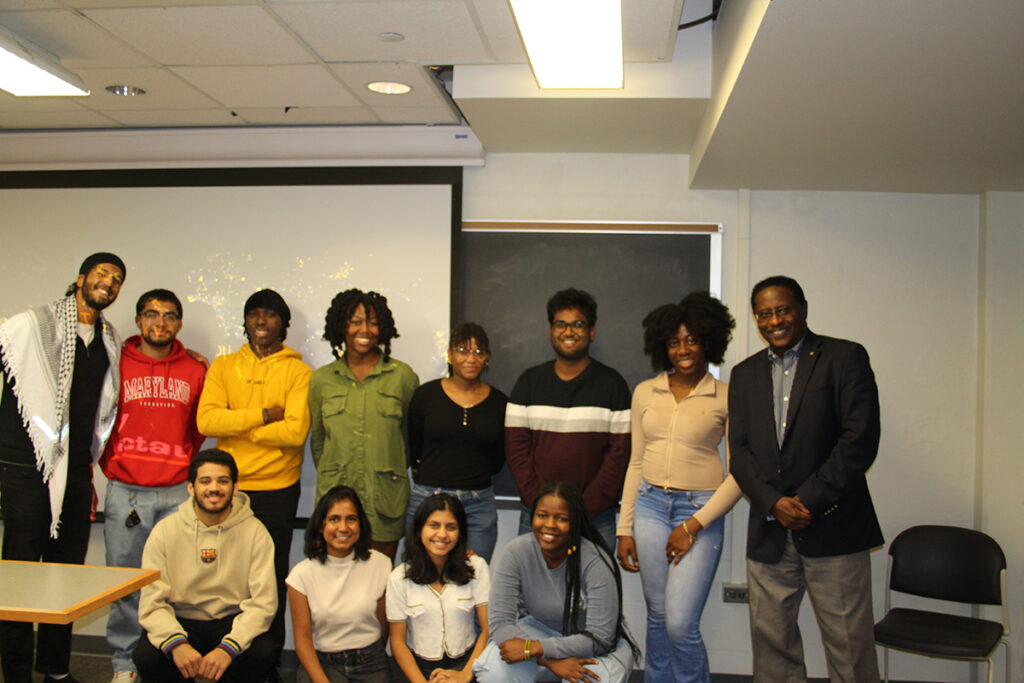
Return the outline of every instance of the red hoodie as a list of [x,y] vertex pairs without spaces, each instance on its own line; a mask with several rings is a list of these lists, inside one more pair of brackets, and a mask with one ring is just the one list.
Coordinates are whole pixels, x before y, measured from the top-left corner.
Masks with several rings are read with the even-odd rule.
[[170,354],[162,360],[151,359],[139,350],[141,339],[137,334],[124,342],[120,362],[121,384],[117,419],[99,464],[107,479],[133,485],[152,487],[164,487],[178,484],[186,479],[189,463],[204,441],[196,426],[196,412],[206,372],[202,364],[188,356],[181,342],[174,340]]

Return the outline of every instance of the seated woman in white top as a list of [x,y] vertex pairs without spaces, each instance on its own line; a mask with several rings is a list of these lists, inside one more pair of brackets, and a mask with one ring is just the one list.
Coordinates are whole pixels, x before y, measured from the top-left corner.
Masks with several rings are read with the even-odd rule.
[[[487,564],[479,555],[467,556],[467,516],[459,499],[447,492],[428,496],[418,507],[407,534],[402,564],[390,573],[387,591],[387,616],[390,626],[392,654],[402,671],[411,683],[468,683],[472,678],[472,665],[488,641],[487,606],[490,582]],[[475,623],[477,619],[482,627],[478,636]]]
[[296,679],[301,683],[334,683],[340,680],[355,683],[389,683],[391,679],[385,645],[388,634],[385,617],[385,591],[392,562],[384,554],[370,549],[371,527],[357,493],[349,486],[336,486],[328,491],[317,504],[306,529],[304,551],[307,558],[293,568],[286,580],[293,625],[295,648],[301,666]]
[[525,534],[509,542],[495,564],[490,602],[491,640],[473,667],[479,683],[523,683],[561,679],[580,682],[622,683],[628,679],[639,652],[627,631],[622,613],[621,578],[611,553],[590,520],[580,493],[569,483],[554,480],[543,487],[534,502],[532,513],[533,534]]

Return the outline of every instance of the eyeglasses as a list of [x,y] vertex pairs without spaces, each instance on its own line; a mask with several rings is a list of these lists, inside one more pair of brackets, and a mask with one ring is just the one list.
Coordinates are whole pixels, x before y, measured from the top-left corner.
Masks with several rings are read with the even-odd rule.
[[781,306],[774,309],[764,309],[756,312],[755,317],[758,321],[765,322],[776,316],[780,318],[785,318],[791,315],[794,310],[791,306]]
[[477,358],[482,358],[487,356],[487,352],[485,350],[477,348],[472,350],[461,346],[452,349],[455,354],[462,356],[467,356],[471,355]]
[[180,319],[180,317],[177,313],[171,312],[165,312],[161,314],[160,312],[153,310],[146,310],[141,313],[141,317],[148,322],[153,322],[162,317],[163,321],[169,324],[177,323]]
[[590,326],[585,320],[577,320],[570,323],[561,320],[557,320],[552,323],[552,327],[557,331],[562,332],[571,327],[575,331],[581,331],[586,329]]

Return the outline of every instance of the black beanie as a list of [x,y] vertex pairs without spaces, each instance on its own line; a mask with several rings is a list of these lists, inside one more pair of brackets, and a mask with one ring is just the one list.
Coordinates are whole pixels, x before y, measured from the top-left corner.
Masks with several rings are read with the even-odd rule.
[[250,311],[257,308],[264,308],[273,310],[280,316],[282,323],[282,328],[281,341],[285,339],[287,329],[290,323],[290,310],[282,296],[275,291],[269,288],[260,290],[252,294],[247,300],[244,307],[244,315],[247,316]]
[[95,266],[102,264],[111,264],[120,268],[122,275],[126,278],[127,273],[125,265],[121,258],[112,253],[104,252],[98,252],[87,257],[82,263],[79,272],[80,275],[88,275]]

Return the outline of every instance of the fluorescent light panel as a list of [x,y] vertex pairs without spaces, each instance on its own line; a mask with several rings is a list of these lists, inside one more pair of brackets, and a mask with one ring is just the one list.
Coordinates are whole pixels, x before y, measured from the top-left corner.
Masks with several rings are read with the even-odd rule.
[[16,96],[89,96],[89,91],[84,82],[79,76],[61,66],[57,60],[0,27],[0,88]]
[[623,88],[621,9],[620,0],[509,0],[536,79],[540,88]]

